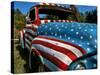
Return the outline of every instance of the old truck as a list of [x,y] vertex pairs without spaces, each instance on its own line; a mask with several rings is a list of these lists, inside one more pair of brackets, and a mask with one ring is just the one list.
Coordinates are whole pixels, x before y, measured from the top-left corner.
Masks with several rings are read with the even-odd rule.
[[97,68],[97,37],[96,33],[97,31],[96,24],[84,23],[79,23],[77,19],[78,18],[72,19],[71,18],[72,16],[77,17],[73,12],[75,12],[70,8],[71,7],[67,8],[64,6],[59,4],[45,3],[40,3],[30,8],[30,9],[26,18],[26,25],[23,30],[20,31],[20,43],[23,50],[26,50],[26,48],[29,52],[29,63],[30,69],[37,72],[48,71],[58,71],[75,70],[90,69]]

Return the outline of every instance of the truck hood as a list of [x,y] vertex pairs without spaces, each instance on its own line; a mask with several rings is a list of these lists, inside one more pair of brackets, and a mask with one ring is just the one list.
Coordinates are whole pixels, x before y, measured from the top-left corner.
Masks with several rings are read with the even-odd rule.
[[51,22],[49,23],[42,24],[38,27],[37,32],[37,34],[40,36],[46,36],[62,40],[76,45],[79,46],[85,50],[86,50],[87,53],[93,52],[97,50],[97,26],[96,24],[84,23],[72,22],[68,23],[64,22]]

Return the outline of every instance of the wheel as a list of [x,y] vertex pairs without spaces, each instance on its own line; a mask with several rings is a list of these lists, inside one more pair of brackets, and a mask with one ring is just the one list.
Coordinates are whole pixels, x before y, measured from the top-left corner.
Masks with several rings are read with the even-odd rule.
[[74,70],[84,70],[85,68],[84,64],[81,63],[77,64],[74,68]]
[[74,63],[69,66],[69,70],[82,70],[86,69],[86,67],[84,63],[82,62],[78,62],[78,61]]
[[45,71],[44,66],[42,63],[40,63],[39,57],[35,54],[31,52],[29,58],[29,66],[31,71],[34,72],[44,72]]

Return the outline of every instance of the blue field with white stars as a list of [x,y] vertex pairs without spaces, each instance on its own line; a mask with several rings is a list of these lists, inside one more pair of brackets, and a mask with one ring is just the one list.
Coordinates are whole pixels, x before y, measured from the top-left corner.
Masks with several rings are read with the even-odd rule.
[[41,24],[37,30],[37,34],[42,36],[46,36],[59,39],[61,40],[65,40],[64,41],[72,43],[81,47],[85,50],[86,50],[87,53],[92,52],[95,50],[97,50],[97,25],[95,24],[85,23],[71,22],[73,23],[69,22],[70,23],[62,22],[48,22],[50,23]]

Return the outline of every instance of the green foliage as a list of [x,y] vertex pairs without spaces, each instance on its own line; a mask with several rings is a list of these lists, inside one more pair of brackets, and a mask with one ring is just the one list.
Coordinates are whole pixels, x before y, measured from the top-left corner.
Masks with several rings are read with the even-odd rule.
[[82,22],[93,23],[97,23],[97,10],[96,9],[94,10],[85,12],[85,15],[84,13],[80,13],[75,5],[70,5],[70,7],[73,13],[73,15],[71,15],[66,19],[71,20],[76,20],[78,22]]
[[91,23],[96,23],[97,25],[97,10],[91,10],[93,11],[89,11],[85,13],[86,15],[86,22]]
[[21,13],[22,12],[18,9],[17,9],[15,10],[14,11],[14,24],[16,29],[19,30],[23,29],[25,25],[25,15]]

